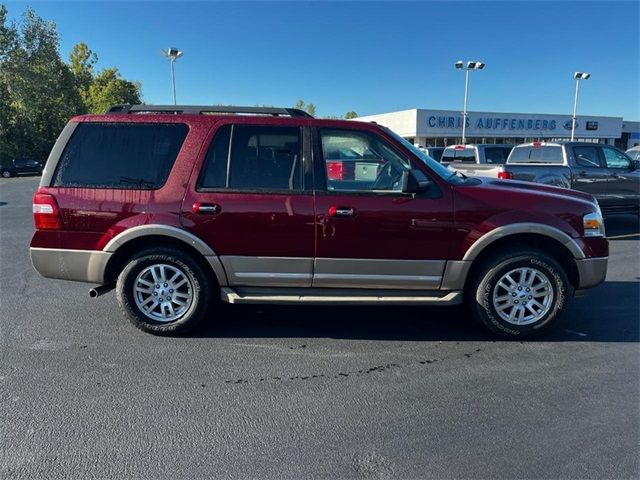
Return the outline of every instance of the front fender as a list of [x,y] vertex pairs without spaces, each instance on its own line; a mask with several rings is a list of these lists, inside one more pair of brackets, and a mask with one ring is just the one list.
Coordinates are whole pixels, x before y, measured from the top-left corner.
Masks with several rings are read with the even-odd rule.
[[576,240],[580,236],[571,225],[562,223],[557,217],[535,213],[528,215],[526,219],[522,219],[522,212],[505,212],[489,218],[474,227],[466,236],[463,245],[462,259],[466,261],[472,261],[487,247],[496,241],[511,235],[524,234],[535,234],[545,236],[557,241],[568,249],[576,259],[585,258],[585,254]]

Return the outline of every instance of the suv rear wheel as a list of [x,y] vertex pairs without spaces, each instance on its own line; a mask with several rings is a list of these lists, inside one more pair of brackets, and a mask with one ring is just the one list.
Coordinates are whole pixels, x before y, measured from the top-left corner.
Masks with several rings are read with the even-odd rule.
[[133,325],[142,330],[159,335],[187,332],[197,326],[206,314],[208,300],[211,298],[211,286],[209,278],[196,260],[178,250],[162,248],[143,251],[130,260],[118,277],[116,288],[116,294],[123,312]]
[[491,331],[503,336],[515,338],[535,335],[545,330],[559,317],[567,304],[572,292],[566,273],[560,264],[548,255],[537,251],[511,251],[503,254],[484,264],[477,272],[470,285],[467,297],[475,317]]

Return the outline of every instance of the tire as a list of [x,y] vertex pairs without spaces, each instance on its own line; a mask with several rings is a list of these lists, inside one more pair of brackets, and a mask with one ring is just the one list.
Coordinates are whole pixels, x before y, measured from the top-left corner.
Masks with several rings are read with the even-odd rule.
[[119,275],[116,285],[116,295],[125,317],[136,327],[146,332],[158,335],[169,335],[187,332],[198,326],[206,315],[208,303],[211,298],[214,287],[211,277],[194,258],[176,249],[166,248],[144,250],[131,259]]
[[4,178],[10,178],[12,175],[11,171],[7,170],[2,170],[1,175]]
[[[549,328],[561,315],[573,294],[573,289],[563,268],[556,260],[539,251],[516,251],[512,250],[496,256],[482,265],[471,280],[466,296],[471,310],[477,320],[494,333],[509,338],[522,338],[537,335]],[[525,280],[520,276],[523,271],[527,272]]]

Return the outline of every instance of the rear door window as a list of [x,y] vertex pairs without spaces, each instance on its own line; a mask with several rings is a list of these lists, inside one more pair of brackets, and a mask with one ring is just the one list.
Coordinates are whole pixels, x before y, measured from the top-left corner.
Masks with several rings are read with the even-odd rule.
[[210,146],[205,162],[203,171],[198,184],[198,189],[203,188],[222,188],[226,187],[228,167],[231,125],[226,125],[219,128],[216,133]]
[[53,186],[125,189],[157,189],[164,185],[188,132],[188,127],[183,124],[100,123],[82,123],[77,126],[58,163],[53,182]]
[[573,149],[575,161],[578,166],[592,168],[597,168],[601,167],[600,158],[599,154],[598,147],[594,146],[574,146]]
[[297,127],[238,125],[221,126],[216,133],[209,148],[199,180],[197,189],[219,189],[261,191],[283,191],[298,190],[302,189],[301,148],[301,129]]
[[302,185],[300,164],[301,156],[301,131],[298,127],[244,126],[234,125],[231,135],[231,147],[228,188],[238,190],[300,190]]

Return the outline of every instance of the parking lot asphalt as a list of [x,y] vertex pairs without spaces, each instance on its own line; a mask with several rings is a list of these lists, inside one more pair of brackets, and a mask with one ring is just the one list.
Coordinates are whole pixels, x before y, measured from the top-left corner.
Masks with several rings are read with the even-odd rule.
[[0,478],[186,478],[354,478],[638,478],[640,374],[640,240],[637,218],[623,216],[606,220],[612,248],[607,283],[572,301],[564,318],[551,333],[534,341],[501,341],[484,332],[459,308],[390,307],[260,307],[226,306],[202,330],[188,337],[160,338],[135,330],[121,315],[113,293],[90,300],[86,284],[43,279],[32,270],[27,249],[33,229],[31,201],[38,177],[0,179]]

